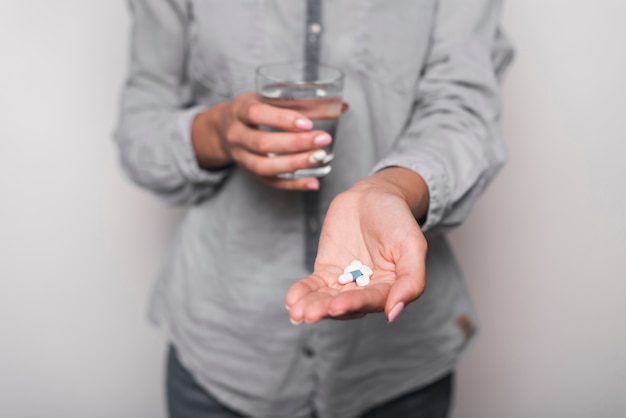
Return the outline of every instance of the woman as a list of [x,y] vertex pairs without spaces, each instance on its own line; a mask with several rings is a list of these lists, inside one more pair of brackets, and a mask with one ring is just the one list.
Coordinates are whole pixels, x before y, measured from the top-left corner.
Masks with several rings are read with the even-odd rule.
[[[124,90],[120,123],[116,135],[123,166],[132,180],[173,204],[189,206],[169,248],[151,298],[150,316],[171,345],[168,367],[168,403],[171,417],[438,417],[445,417],[450,409],[452,376],[458,360],[472,338],[477,323],[460,273],[442,232],[461,223],[484,188],[505,162],[505,149],[497,130],[500,113],[498,80],[511,58],[511,50],[498,29],[499,0],[356,0],[295,2],[291,0],[130,0],[134,19],[130,75]],[[344,99],[350,108],[343,114],[335,138],[311,129],[310,120],[300,113],[261,103],[253,92],[255,68],[263,63],[315,59],[345,71]],[[335,153],[332,172],[324,178],[284,179],[276,175],[317,164],[312,155],[333,140]],[[355,258],[374,268],[370,284],[365,288],[338,285],[337,276]],[[266,125],[285,131],[270,133],[257,129]]]

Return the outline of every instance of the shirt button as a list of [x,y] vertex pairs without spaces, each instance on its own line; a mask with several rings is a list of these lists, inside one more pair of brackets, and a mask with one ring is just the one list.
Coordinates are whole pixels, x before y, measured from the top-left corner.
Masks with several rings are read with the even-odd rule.
[[322,30],[322,27],[320,23],[314,22],[309,25],[309,31],[310,33],[315,35],[319,34]]
[[303,353],[305,357],[310,358],[314,357],[315,353],[313,349],[309,347],[305,347],[303,350]]

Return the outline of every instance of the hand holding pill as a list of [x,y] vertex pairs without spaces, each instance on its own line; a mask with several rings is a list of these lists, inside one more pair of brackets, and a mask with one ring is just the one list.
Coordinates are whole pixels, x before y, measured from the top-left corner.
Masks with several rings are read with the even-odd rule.
[[286,297],[286,303],[292,323],[306,322],[313,323],[325,318],[342,319],[359,318],[369,313],[384,312],[390,322],[394,321],[406,305],[419,297],[425,288],[425,260],[427,245],[414,212],[407,200],[393,188],[387,188],[384,182],[374,183],[375,187],[358,185],[339,195],[332,202],[323,225],[314,272],[309,276],[297,281],[289,290]]

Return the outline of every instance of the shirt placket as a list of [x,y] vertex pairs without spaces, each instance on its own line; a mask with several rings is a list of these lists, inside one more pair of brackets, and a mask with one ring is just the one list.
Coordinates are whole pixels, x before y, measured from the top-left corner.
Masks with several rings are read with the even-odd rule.
[[[305,76],[307,80],[315,80],[317,77],[317,65],[320,59],[321,38],[323,26],[321,21],[322,13],[322,4],[321,0],[307,0],[304,54],[305,62]],[[309,271],[313,271],[321,231],[322,219],[320,200],[320,191],[303,192],[305,243],[304,247],[305,249],[305,266]],[[320,177],[320,190],[324,180]]]

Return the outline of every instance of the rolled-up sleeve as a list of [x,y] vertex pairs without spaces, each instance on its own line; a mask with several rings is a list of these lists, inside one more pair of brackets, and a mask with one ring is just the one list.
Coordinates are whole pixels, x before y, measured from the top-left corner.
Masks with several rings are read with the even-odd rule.
[[430,199],[426,220],[422,227],[424,231],[442,231],[458,225],[466,218],[477,198],[502,167],[507,157],[506,148],[499,131],[499,124],[501,112],[500,81],[513,56],[511,45],[499,29],[500,0],[442,0],[439,4],[430,52],[420,80],[415,91],[412,117],[390,153],[376,165],[375,170],[397,165],[420,173],[429,187]]
[[184,0],[129,0],[133,23],[131,46],[131,60],[128,80],[123,89],[119,122],[114,135],[123,169],[134,182],[152,191],[169,204],[194,204],[212,195],[228,173],[228,169],[211,171],[199,168],[191,142],[191,124],[198,113],[204,110],[204,106],[195,103],[186,75],[186,66],[188,50],[188,16]]

